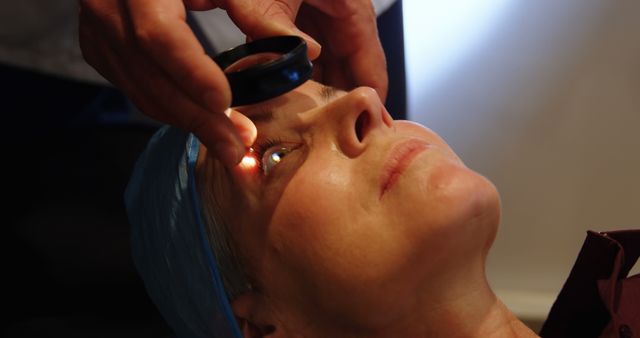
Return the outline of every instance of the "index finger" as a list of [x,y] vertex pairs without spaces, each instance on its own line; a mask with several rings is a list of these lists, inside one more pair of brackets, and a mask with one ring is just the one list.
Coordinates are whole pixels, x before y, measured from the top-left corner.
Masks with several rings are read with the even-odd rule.
[[223,72],[205,52],[191,29],[186,22],[186,10],[181,0],[128,0],[128,6],[132,24],[132,29],[141,50],[149,56],[152,62],[156,63],[177,86],[183,90],[193,101],[209,111],[216,113],[222,113],[229,107],[231,100],[230,88]]
[[359,85],[365,85],[374,88],[383,102],[385,102],[388,91],[388,80],[386,60],[381,45],[375,46],[376,41],[375,40],[368,46],[372,46],[369,48],[364,48],[353,54],[349,61],[352,69],[352,74],[354,82]]
[[[357,85],[365,85],[374,88],[378,93],[383,102],[385,101],[388,88],[388,79],[385,54],[378,35],[375,11],[369,2],[369,8],[357,11],[345,18],[337,17],[333,18],[334,33],[329,35],[327,39],[333,50],[345,57],[351,68],[353,80]],[[342,32],[342,34],[336,34],[336,32]]]

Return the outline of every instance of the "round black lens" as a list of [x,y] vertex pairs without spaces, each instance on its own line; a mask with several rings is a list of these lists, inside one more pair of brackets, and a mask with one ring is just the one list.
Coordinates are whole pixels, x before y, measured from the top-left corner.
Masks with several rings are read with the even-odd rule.
[[307,81],[311,76],[313,66],[307,56],[307,49],[306,44],[302,38],[295,36],[279,36],[253,41],[239,46],[217,55],[214,60],[224,71],[231,88],[232,96],[232,107],[257,103],[283,94],[297,87]]

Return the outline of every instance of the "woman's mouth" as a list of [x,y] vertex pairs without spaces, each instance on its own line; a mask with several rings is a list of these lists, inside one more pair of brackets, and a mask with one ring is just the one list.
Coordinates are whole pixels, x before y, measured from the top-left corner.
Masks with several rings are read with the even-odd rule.
[[381,188],[380,189],[380,198],[395,184],[398,179],[407,168],[415,157],[420,153],[430,148],[430,144],[421,139],[410,139],[394,145],[390,150],[389,154],[382,168],[380,179]]

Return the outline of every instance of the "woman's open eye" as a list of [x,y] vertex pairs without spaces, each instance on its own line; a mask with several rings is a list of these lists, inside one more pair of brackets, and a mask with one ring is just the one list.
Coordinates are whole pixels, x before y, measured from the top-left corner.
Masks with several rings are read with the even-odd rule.
[[290,148],[279,146],[274,146],[265,151],[262,155],[261,161],[261,165],[263,172],[265,176],[269,174],[283,159],[286,156],[292,151]]

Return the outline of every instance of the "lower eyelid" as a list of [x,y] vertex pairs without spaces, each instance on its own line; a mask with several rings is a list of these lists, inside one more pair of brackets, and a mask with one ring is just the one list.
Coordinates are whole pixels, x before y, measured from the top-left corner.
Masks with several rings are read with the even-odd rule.
[[[289,155],[284,157],[283,161],[279,163],[276,167],[280,167],[280,169],[275,169],[271,171],[268,175],[265,175],[263,169],[262,165],[262,161],[260,161],[260,171],[262,176],[267,179],[271,181],[271,177],[275,177],[282,176],[283,173],[291,173],[290,170],[295,170],[300,167],[303,161],[299,161],[299,165],[294,165],[295,162],[293,162],[296,158],[300,158],[301,155],[305,157],[303,152],[302,154],[299,152],[304,150],[304,143],[294,143],[296,144],[289,147]],[[286,159],[291,156],[295,158],[287,160]],[[293,169],[289,167],[294,166]]]

